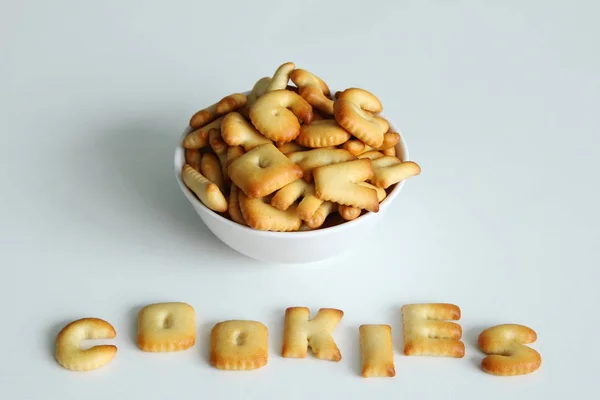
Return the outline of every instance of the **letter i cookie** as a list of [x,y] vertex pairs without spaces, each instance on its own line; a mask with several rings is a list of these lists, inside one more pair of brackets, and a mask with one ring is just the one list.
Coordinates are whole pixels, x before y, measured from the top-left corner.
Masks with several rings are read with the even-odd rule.
[[362,325],[359,327],[361,362],[362,362],[361,375],[366,378],[371,377],[395,377],[395,369],[393,357],[393,349],[391,329],[390,325]]
[[196,338],[195,313],[193,307],[185,303],[177,302],[171,302],[169,303],[159,303],[146,306],[141,309],[138,316],[138,329],[137,342],[140,349],[147,352],[167,352],[182,351],[194,346]]
[[461,316],[460,308],[454,304],[436,303],[428,304],[411,304],[402,306],[402,311],[404,346],[404,354],[408,356],[436,356],[460,358],[464,357],[465,351],[464,343],[460,340],[462,336],[462,329],[459,324],[443,320],[459,320]]

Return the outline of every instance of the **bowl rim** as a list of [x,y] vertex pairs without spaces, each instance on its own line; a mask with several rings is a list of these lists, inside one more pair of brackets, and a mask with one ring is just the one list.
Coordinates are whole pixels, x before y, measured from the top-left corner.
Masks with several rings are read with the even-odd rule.
[[[257,230],[247,226],[242,225],[230,220],[215,212],[203,204],[187,186],[183,182],[181,175],[181,171],[185,163],[185,149],[183,146],[183,141],[186,136],[193,131],[189,124],[178,138],[178,143],[175,149],[173,166],[176,179],[180,188],[189,202],[198,207],[222,223],[231,228],[247,232],[254,235],[275,238],[290,238],[294,237],[327,235],[343,229],[349,229],[367,221],[376,218],[388,209],[403,188],[406,180],[401,181],[395,186],[381,203],[378,213],[371,212],[367,212],[355,219],[333,226],[325,228],[305,231],[282,232]],[[389,121],[390,131],[397,132],[400,136],[400,140],[396,147],[396,152],[401,154],[401,159],[403,162],[410,161],[408,148],[404,135],[397,125],[383,112],[378,114]],[[241,92],[248,96],[251,91]]]

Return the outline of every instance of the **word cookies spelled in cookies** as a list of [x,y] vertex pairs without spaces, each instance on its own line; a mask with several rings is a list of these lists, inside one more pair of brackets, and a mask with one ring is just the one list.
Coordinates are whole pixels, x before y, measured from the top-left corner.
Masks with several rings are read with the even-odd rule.
[[[360,347],[353,350],[360,353],[360,376],[367,378],[396,376],[395,355],[464,358],[465,346],[461,340],[463,330],[457,322],[461,317],[461,310],[457,305],[446,303],[405,304],[401,308],[403,325],[402,334],[404,341],[403,348],[395,354],[393,346],[393,330],[391,325],[381,323],[363,324],[356,328]],[[269,330],[263,323],[253,320],[232,319],[215,323],[208,338],[199,338],[203,346],[209,347],[209,364],[217,370],[249,371],[266,367],[269,359]],[[310,352],[315,359],[337,363],[342,361],[342,352],[336,343],[336,329],[342,322],[345,312],[336,308],[320,308],[312,318],[310,309],[301,305],[286,308],[283,323],[283,339],[280,356],[286,359],[305,359]],[[185,302],[167,302],[146,305],[139,310],[137,318],[137,346],[141,352],[159,353],[185,351],[197,345],[197,322],[195,309]],[[486,355],[481,362],[481,371],[498,376],[528,375],[541,367],[541,354],[527,346],[537,340],[537,333],[527,326],[516,324],[503,324],[490,327],[479,333],[478,347]],[[109,344],[82,349],[81,341],[92,339],[114,339],[118,333],[111,324],[99,318],[81,318],[66,325],[57,335],[55,357],[59,365],[70,371],[89,371],[108,365],[117,354],[117,347]]]

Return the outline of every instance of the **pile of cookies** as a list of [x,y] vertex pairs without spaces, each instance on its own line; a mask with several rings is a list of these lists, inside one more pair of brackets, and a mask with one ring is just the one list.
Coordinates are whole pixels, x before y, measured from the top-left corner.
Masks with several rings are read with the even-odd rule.
[[288,232],[318,229],[358,218],[362,213],[379,211],[379,206],[396,184],[421,172],[420,166],[412,161],[400,160],[395,152],[401,135],[390,130],[390,123],[380,115],[384,107],[377,97],[365,89],[349,88],[332,95],[324,81],[307,70],[297,68],[293,62],[281,64],[272,76],[258,80],[249,94],[235,93],[196,113],[190,119],[190,133],[184,138],[185,164],[182,169],[182,181],[206,207],[235,222],[258,230]]

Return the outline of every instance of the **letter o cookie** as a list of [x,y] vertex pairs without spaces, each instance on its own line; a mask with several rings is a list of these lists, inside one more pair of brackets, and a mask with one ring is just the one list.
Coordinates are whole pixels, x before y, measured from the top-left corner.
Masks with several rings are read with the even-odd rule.
[[171,302],[169,303],[159,303],[146,306],[141,309],[138,316],[138,329],[137,342],[140,349],[147,352],[165,352],[182,351],[194,346],[196,338],[195,313],[193,307],[185,303],[179,302]]

